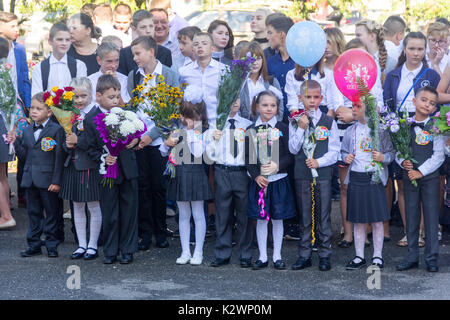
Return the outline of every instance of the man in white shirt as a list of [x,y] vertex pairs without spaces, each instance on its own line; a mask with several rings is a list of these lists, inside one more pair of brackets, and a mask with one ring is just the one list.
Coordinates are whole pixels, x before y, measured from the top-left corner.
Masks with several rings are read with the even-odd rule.
[[56,23],[50,30],[49,43],[52,47],[52,52],[51,56],[37,65],[32,72],[32,96],[40,92],[46,91],[56,86],[61,87],[68,86],[73,78],[87,76],[87,69],[85,64],[81,61],[68,57],[67,52],[69,50],[71,43],[71,37],[68,27],[62,23]]
[[218,104],[217,93],[222,73],[226,67],[225,65],[213,59],[212,58],[212,48],[213,42],[211,36],[207,33],[199,33],[194,36],[193,43],[194,52],[196,57],[196,61],[179,69],[180,77],[180,82],[198,86],[203,89],[203,99],[206,105],[208,121],[209,125],[214,127],[216,126],[217,110]]
[[120,104],[122,105],[126,103],[131,99],[128,93],[127,88],[128,77],[116,71],[119,64],[119,57],[120,49],[113,43],[108,42],[100,45],[97,50],[97,61],[100,66],[100,70],[93,74],[88,77],[92,84],[93,94],[93,99],[95,102],[95,96],[98,79],[104,74],[111,74],[117,78],[121,85],[121,98],[122,100]]
[[406,25],[405,21],[399,16],[393,16],[387,17],[387,19],[383,25],[385,31],[384,36],[385,41],[384,42],[388,55],[388,56],[397,61],[403,49],[403,39],[405,35]]

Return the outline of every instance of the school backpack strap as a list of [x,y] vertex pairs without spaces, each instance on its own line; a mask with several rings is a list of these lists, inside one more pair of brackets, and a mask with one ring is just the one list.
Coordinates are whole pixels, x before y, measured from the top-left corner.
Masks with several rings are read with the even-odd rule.
[[[50,68],[49,58],[48,58],[41,62],[41,73],[43,90],[44,92],[48,90],[48,84]],[[71,76],[72,79],[76,77],[77,75],[77,64],[76,59],[70,56],[67,56],[68,66]]]

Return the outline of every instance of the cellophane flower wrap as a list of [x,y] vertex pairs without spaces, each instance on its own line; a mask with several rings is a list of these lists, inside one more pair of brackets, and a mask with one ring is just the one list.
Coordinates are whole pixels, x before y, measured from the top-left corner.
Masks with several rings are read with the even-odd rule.
[[[373,151],[380,151],[380,139],[379,130],[380,120],[376,100],[374,96],[370,92],[367,87],[365,83],[362,79],[358,78],[357,81],[358,88],[360,99],[359,103],[363,103],[365,106],[365,115],[368,120],[367,124],[370,130],[371,143]],[[374,169],[372,177],[372,182],[377,183],[381,182],[381,175],[383,170],[384,170],[381,162],[377,162],[372,159],[371,165],[370,166]],[[366,166],[366,171],[369,171],[369,166]]]
[[[384,130],[388,132],[392,142],[395,151],[399,158],[409,160],[414,163],[418,162],[413,158],[413,154],[411,146],[411,132],[410,130],[411,126],[414,122],[413,118],[410,118],[406,109],[402,114],[402,117],[400,117],[398,111],[396,113],[392,112],[382,117],[380,127]],[[417,182],[413,179],[412,184],[417,187]]]
[[[96,125],[99,132],[100,136],[109,152],[109,155],[117,157],[125,149],[127,145],[135,139],[141,137],[146,131],[146,125],[134,112],[117,107],[113,107],[109,113],[100,113],[95,117],[94,122]],[[108,154],[102,155],[102,162],[100,170],[100,174],[103,174],[104,179],[103,179],[102,183],[111,187],[118,176],[118,166],[117,161],[115,164],[104,169],[105,165],[105,159]]]
[[[6,58],[0,59],[0,109],[5,121],[5,125],[9,133],[15,127],[16,101],[16,91],[12,82],[10,74],[10,70],[13,66],[6,62]],[[13,144],[10,144],[9,149],[9,154],[13,154]],[[3,138],[6,144],[8,142],[4,134]]]
[[247,78],[252,68],[253,63],[256,61],[254,57],[253,58],[249,52],[245,57],[237,60],[233,60],[231,67],[227,67],[221,76],[221,78],[218,90],[218,102],[216,126],[218,130],[222,131],[224,127],[233,105],[238,98],[242,85]]
[[65,87],[61,89],[55,86],[49,91],[45,92],[43,98],[45,102],[51,109],[56,118],[61,126],[64,130],[67,135],[70,135],[72,132],[72,127],[76,119],[80,115],[80,111],[75,105],[73,100],[74,92],[73,93],[74,87]]

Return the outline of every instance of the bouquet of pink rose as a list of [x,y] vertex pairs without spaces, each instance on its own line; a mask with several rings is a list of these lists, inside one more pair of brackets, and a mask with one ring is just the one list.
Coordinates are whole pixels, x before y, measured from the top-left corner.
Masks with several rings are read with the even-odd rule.
[[126,148],[126,146],[135,139],[141,137],[146,130],[146,126],[144,122],[138,118],[134,112],[125,110],[118,107],[113,107],[109,113],[101,113],[96,116],[94,120],[100,135],[106,146],[108,152],[102,156],[102,163],[100,167],[100,174],[104,174],[103,184],[112,187],[113,184],[118,175],[118,165],[116,163],[105,170],[106,160],[106,155],[117,156]]

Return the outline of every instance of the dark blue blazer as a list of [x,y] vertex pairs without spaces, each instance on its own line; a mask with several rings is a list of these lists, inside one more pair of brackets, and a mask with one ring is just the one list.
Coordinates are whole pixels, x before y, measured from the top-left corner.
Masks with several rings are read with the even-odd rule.
[[[21,187],[25,188],[29,188],[33,185],[38,188],[47,189],[52,184],[61,185],[62,179],[63,166],[65,155],[63,145],[65,138],[65,133],[62,127],[50,119],[35,142],[33,125],[27,126],[24,130],[23,135],[21,139],[17,139],[14,145],[17,154],[20,158],[25,159],[24,170],[22,180]],[[46,138],[50,138],[57,142],[51,150],[43,151],[42,140]]]
[[[388,74],[385,80],[383,91],[383,100],[386,106],[387,105],[393,113],[398,108],[401,101],[397,101],[397,91],[400,84],[401,79],[401,75],[402,65],[388,73]],[[430,86],[436,89],[440,81],[440,77],[438,73],[432,69],[428,69],[422,76],[420,80],[416,84],[413,89],[414,93],[418,91],[421,87],[426,86]],[[424,65],[413,82],[414,83],[427,67]]]
[[[98,107],[94,107],[86,116],[83,122],[84,128],[84,133],[83,135],[87,142],[88,148],[87,153],[91,159],[100,165],[101,161],[101,156],[105,153],[104,148],[104,143],[100,136],[93,119],[102,111]],[[119,175],[116,180],[116,184],[120,184],[124,178],[129,180],[134,179],[139,177],[136,155],[133,149],[126,149],[121,152],[117,159],[117,161],[119,168]],[[81,142],[82,146],[85,142]]]
[[18,92],[20,97],[25,104],[25,106],[29,108],[31,103],[31,84],[29,78],[28,67],[26,55],[26,51],[24,46],[15,42],[14,43],[14,51],[16,62],[17,78],[18,88]]

